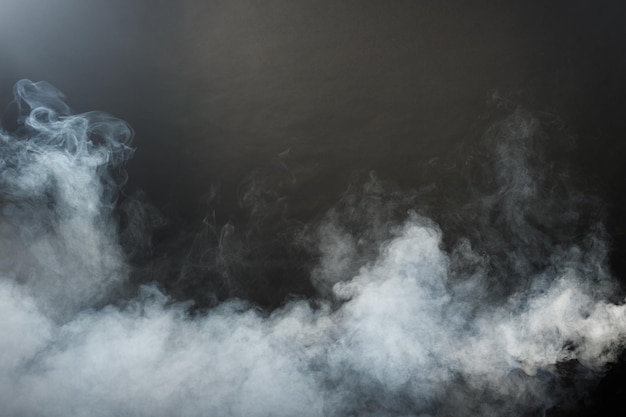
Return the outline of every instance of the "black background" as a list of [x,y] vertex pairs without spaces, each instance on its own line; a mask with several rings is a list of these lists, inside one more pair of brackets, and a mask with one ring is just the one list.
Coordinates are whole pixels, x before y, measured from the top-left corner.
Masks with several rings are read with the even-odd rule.
[[[607,202],[606,226],[611,237],[611,265],[615,274],[623,282],[626,276],[626,224],[623,215],[626,150],[622,136],[626,133],[626,5],[619,1],[398,1],[359,0],[310,1],[186,0],[179,1],[0,0],[0,99],[3,105],[11,100],[13,85],[18,79],[47,80],[66,94],[69,104],[78,111],[102,110],[128,121],[134,129],[137,152],[128,165],[129,180],[124,195],[142,190],[169,222],[156,232],[153,251],[144,256],[154,258],[188,249],[193,233],[201,227],[209,212],[216,225],[253,223],[241,200],[252,181],[272,183],[264,190],[287,205],[271,206],[299,224],[315,219],[335,202],[356,172],[375,170],[378,176],[403,188],[436,187],[435,207],[457,193],[463,194],[462,182],[444,173],[454,172],[463,154],[474,147],[490,120],[494,102],[521,106],[557,125],[559,135],[574,146],[561,148],[561,141],[549,151],[549,157],[567,164],[573,183]],[[304,279],[304,266],[293,266],[288,256],[262,253],[283,265],[267,267],[266,279],[248,286],[248,291],[235,287],[224,290],[223,298],[231,295],[246,296],[261,304],[276,306],[290,294],[309,294],[312,290]],[[575,415],[618,415],[626,383],[624,368],[617,365]],[[259,242],[286,226],[260,226]],[[169,260],[162,279],[179,268],[175,261]],[[189,295],[199,290],[196,281],[186,283]],[[303,279],[294,279],[294,271],[302,269]],[[136,261],[144,266],[151,262],[141,258]]]

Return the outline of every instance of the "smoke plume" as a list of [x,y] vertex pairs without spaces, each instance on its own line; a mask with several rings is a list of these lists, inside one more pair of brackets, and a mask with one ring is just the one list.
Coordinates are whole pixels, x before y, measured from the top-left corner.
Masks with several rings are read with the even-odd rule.
[[[353,189],[317,224],[307,226],[308,237],[293,245],[314,242],[316,265],[309,274],[319,294],[313,299],[292,300],[269,312],[243,300],[231,299],[205,310],[193,310],[193,301],[178,301],[156,284],[142,285],[134,297],[117,296],[128,281],[130,255],[121,248],[116,199],[125,179],[122,166],[133,151],[129,144],[133,131],[124,123],[103,113],[72,114],[61,93],[46,83],[18,82],[15,91],[19,127],[0,133],[0,249],[0,401],[5,416],[451,416],[521,416],[548,412],[577,402],[618,356],[626,340],[626,307],[613,301],[617,287],[607,270],[607,239],[600,223],[586,219],[595,203],[552,180],[532,152],[543,135],[539,120],[519,109],[487,131],[485,141],[494,151],[486,170],[493,170],[487,185],[441,225],[419,212],[419,193],[403,193],[372,176],[361,188]],[[137,207],[139,199],[131,205],[138,217],[152,212]],[[133,236],[148,225],[126,233]]]

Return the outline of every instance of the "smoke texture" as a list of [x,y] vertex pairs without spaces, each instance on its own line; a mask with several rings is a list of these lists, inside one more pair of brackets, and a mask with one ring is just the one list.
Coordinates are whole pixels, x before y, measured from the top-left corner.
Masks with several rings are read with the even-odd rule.
[[[0,240],[3,255],[0,265],[0,402],[5,416],[447,416],[455,415],[502,416],[542,415],[575,406],[618,358],[626,340],[626,312],[608,268],[607,237],[598,218],[599,202],[570,189],[535,152],[546,137],[539,119],[518,108],[486,131],[484,141],[493,154],[484,167],[486,178],[458,208],[439,216],[425,203],[428,190],[404,191],[372,175],[349,189],[335,206],[312,224],[289,225],[288,232],[275,239],[298,254],[308,253],[313,297],[292,299],[273,309],[262,308],[242,298],[214,296],[209,308],[196,308],[193,300],[180,299],[159,283],[133,281],[133,258],[150,256],[150,232],[166,220],[140,196],[118,201],[125,180],[123,164],[131,155],[131,129],[123,122],[103,113],[72,114],[61,93],[48,84],[21,81],[15,86],[16,129],[1,131]],[[209,216],[170,283],[183,283],[194,267],[245,286],[238,274],[254,275],[255,264],[241,264],[241,253],[255,253],[254,232],[242,233],[230,223],[219,226]],[[257,229],[268,217],[258,213],[259,188],[244,187],[242,205],[252,204],[250,221]],[[215,293],[217,286],[208,281],[206,291]]]

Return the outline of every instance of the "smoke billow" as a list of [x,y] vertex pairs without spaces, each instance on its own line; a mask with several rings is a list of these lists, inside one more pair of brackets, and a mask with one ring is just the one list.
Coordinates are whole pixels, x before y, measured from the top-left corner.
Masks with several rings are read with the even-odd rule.
[[2,274],[25,288],[31,295],[39,300],[44,310],[53,315],[69,314],[103,301],[107,294],[125,275],[123,257],[117,242],[116,227],[111,215],[114,207],[116,190],[123,179],[115,169],[132,153],[128,145],[132,132],[126,124],[103,113],[71,115],[69,107],[62,101],[62,94],[46,83],[20,81],[15,88],[15,103],[18,109],[18,129],[12,134],[2,133],[0,185],[2,206],[1,220]]
[[[483,190],[440,226],[418,210],[420,193],[402,193],[372,177],[362,189],[353,189],[319,223],[305,228],[308,236],[293,245],[316,242],[316,265],[309,276],[319,292],[315,300],[293,300],[269,312],[243,300],[227,300],[210,309],[190,311],[194,303],[174,299],[156,285],[142,285],[134,297],[116,297],[117,291],[127,284],[131,263],[120,242],[120,233],[138,242],[137,232],[150,230],[149,222],[121,233],[116,214],[116,195],[125,180],[121,165],[130,155],[131,130],[125,123],[100,113],[72,115],[59,92],[47,84],[20,81],[15,89],[19,126],[11,132],[1,132],[0,241],[3,255],[0,265],[0,401],[6,416],[231,416],[420,416],[477,415],[522,416],[567,406],[583,396],[623,348],[626,337],[626,306],[608,301],[616,290],[607,268],[606,238],[600,224],[582,219],[593,203],[551,180],[530,151],[542,133],[539,121],[524,111],[515,111],[488,131],[485,140],[494,149],[493,174]],[[158,216],[135,200],[130,205],[135,216]],[[215,253],[222,258],[205,260],[212,265],[229,261],[225,253]],[[222,233],[233,234],[232,224]]]

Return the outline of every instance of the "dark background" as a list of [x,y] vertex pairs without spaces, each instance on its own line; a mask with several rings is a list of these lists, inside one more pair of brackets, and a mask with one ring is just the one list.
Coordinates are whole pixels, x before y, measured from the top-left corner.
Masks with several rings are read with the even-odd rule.
[[[606,223],[611,239],[611,266],[622,283],[626,276],[626,234],[624,188],[626,150],[622,136],[626,133],[626,5],[620,1],[393,1],[359,0],[309,1],[198,0],[164,1],[0,0],[0,100],[3,106],[11,100],[13,83],[22,78],[48,81],[66,94],[69,104],[78,111],[103,110],[128,121],[135,130],[137,152],[128,165],[129,180],[121,201],[141,191],[168,222],[158,220],[152,247],[135,256],[145,276],[156,276],[166,285],[211,304],[210,296],[198,296],[206,285],[219,298],[241,295],[266,306],[278,305],[288,296],[313,292],[306,279],[306,254],[287,250],[277,237],[316,219],[337,200],[357,173],[376,170],[377,176],[402,188],[435,189],[427,203],[433,213],[464,193],[462,178],[454,177],[500,107],[524,107],[548,123],[560,139],[545,149],[549,159],[564,164],[575,185],[606,202]],[[193,253],[196,242],[230,231],[224,225],[249,231],[246,263],[240,268],[213,266],[210,273],[185,270],[177,255]],[[626,386],[624,367],[616,366],[578,413],[588,415],[616,413]],[[265,272],[253,282],[246,281],[246,272],[262,265]],[[232,280],[201,280],[203,274],[230,275]]]

